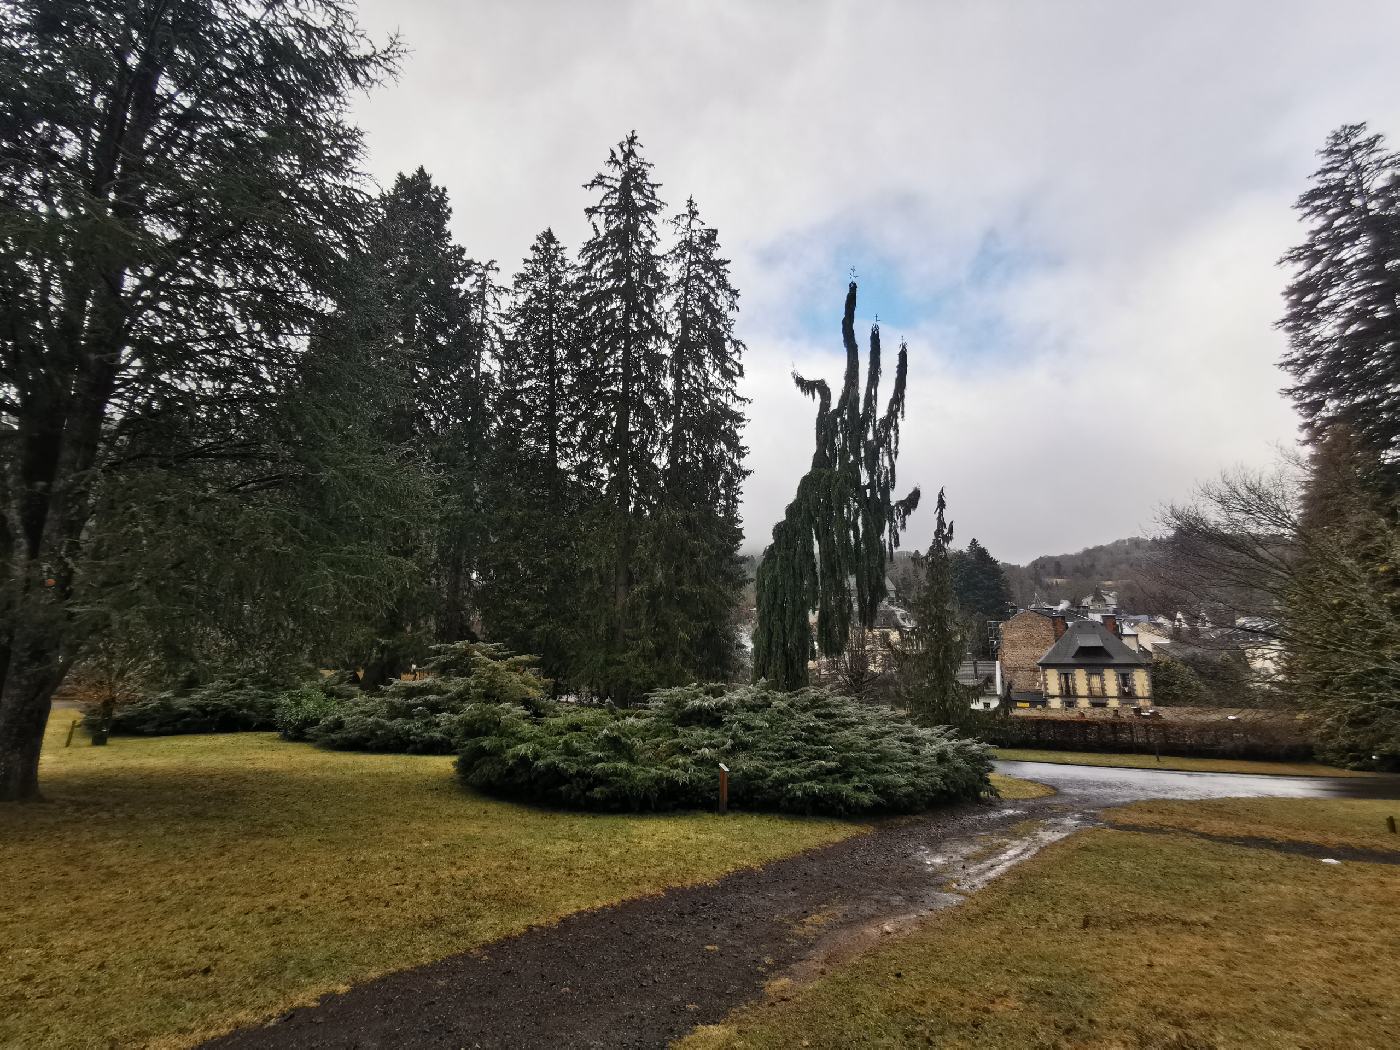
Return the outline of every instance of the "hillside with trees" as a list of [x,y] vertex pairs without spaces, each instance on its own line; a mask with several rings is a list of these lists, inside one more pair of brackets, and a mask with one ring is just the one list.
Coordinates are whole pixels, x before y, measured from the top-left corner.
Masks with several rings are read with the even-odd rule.
[[1085,548],[1079,552],[1040,556],[1023,565],[1003,563],[1016,605],[1024,606],[1038,600],[1054,603],[1064,599],[1075,602],[1092,593],[1095,587],[1117,591],[1122,604],[1129,609],[1142,609],[1149,600],[1156,597],[1162,589],[1158,565],[1163,546],[1162,540],[1133,537]]

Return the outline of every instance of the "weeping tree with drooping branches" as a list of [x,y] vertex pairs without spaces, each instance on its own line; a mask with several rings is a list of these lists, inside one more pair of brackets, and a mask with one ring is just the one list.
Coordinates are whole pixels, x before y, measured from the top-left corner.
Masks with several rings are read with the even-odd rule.
[[854,329],[857,284],[850,282],[841,325],[847,363],[841,393],[834,405],[828,383],[793,374],[799,391],[818,402],[813,460],[762,558],[757,573],[757,620],[754,635],[753,676],[786,691],[805,687],[814,643],[809,614],[816,609],[815,647],[825,657],[839,656],[847,645],[853,623],[872,628],[881,601],[886,597],[886,563],[893,558],[899,535],[920,500],[917,487],[901,499],[894,496],[900,425],[905,409],[907,347],[899,348],[893,388],[883,412],[878,411],[881,358],[879,326],[872,326],[863,392],[860,381],[861,360]]

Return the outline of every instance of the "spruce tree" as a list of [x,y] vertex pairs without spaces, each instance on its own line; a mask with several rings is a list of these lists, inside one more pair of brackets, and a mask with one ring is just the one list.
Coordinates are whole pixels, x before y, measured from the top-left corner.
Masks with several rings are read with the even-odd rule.
[[879,325],[872,326],[864,394],[860,382],[860,353],[853,329],[858,287],[853,280],[848,287],[841,328],[846,357],[845,382],[834,406],[827,383],[793,375],[800,392],[818,401],[813,460],[760,562],[757,575],[757,615],[754,636],[754,676],[787,691],[805,686],[814,643],[808,612],[816,610],[816,649],[824,656],[838,656],[847,644],[853,621],[870,628],[886,591],[886,562],[893,558],[899,534],[920,500],[917,487],[902,499],[894,496],[900,422],[904,414],[908,348],[900,346],[892,392],[883,413],[878,412],[878,389],[882,371]]
[[920,560],[923,573],[923,584],[911,612],[916,625],[901,642],[896,658],[899,666],[898,688],[905,705],[914,717],[925,724],[960,725],[967,721],[970,708],[965,690],[956,679],[965,651],[965,639],[957,611],[950,558],[954,523],[945,521],[946,505],[944,494],[940,489],[937,501],[934,535],[927,551]]
[[484,550],[481,609],[487,635],[514,650],[538,654],[543,672],[558,684],[573,677],[572,660],[578,620],[581,533],[579,520],[586,500],[577,480],[578,436],[586,408],[580,396],[580,343],[578,335],[577,270],[551,229],[539,234],[513,283],[501,369],[486,495],[489,527]]
[[459,423],[460,407],[453,393],[465,380],[466,284],[470,268],[464,249],[453,241],[450,229],[452,211],[445,188],[437,186],[421,166],[411,174],[398,174],[393,187],[380,198],[379,218],[370,234],[367,254],[380,271],[384,314],[381,352],[395,359],[411,383],[408,399],[401,405],[398,437],[441,459],[450,435]]
[[476,598],[474,591],[485,534],[487,473],[490,469],[488,443],[491,420],[495,410],[496,378],[503,352],[501,288],[495,279],[498,269],[494,261],[467,261],[461,360],[446,391],[453,415],[441,459],[445,491],[445,510],[439,550],[437,633],[440,641],[455,641],[470,637]]
[[660,465],[669,408],[663,305],[665,282],[657,224],[662,205],[635,131],[610,151],[606,168],[584,186],[599,196],[586,210],[593,232],[581,250],[580,322],[586,365],[582,394],[589,409],[580,435],[587,453],[581,466],[602,486],[602,509],[593,521],[591,546],[597,587],[589,618],[598,625],[589,676],[599,693],[625,701],[645,687],[648,673],[633,649],[641,634],[631,604],[637,546],[643,521],[659,501],[662,485]]
[[677,238],[666,259],[669,281],[670,402],[668,411],[663,496],[647,531],[647,555],[640,560],[647,587],[645,620],[656,656],[659,681],[724,680],[734,671],[738,656],[734,612],[745,579],[737,555],[743,537],[739,515],[740,490],[744,477],[742,432],[746,400],[736,390],[743,373],[743,344],[734,334],[739,295],[730,282],[728,261],[721,256],[717,231],[703,224],[693,198],[671,222]]
[[421,166],[411,174],[401,174],[380,200],[378,219],[369,236],[368,255],[379,274],[377,290],[383,304],[377,353],[407,378],[407,385],[387,421],[388,440],[431,463],[437,476],[439,508],[430,531],[399,536],[393,549],[426,565],[434,597],[418,596],[387,611],[370,651],[354,660],[364,666],[363,684],[374,689],[391,679],[412,660],[417,636],[435,624],[442,637],[459,637],[455,582],[466,576],[460,537],[464,516],[460,493],[464,471],[464,432],[473,408],[469,352],[470,314],[467,285],[472,272],[465,250],[454,242],[450,228],[452,212],[445,188],[437,186]]
[[536,238],[512,285],[511,304],[506,316],[507,340],[501,368],[502,403],[498,418],[512,429],[518,447],[543,474],[551,492],[561,492],[578,460],[578,436],[586,413],[581,396],[577,269],[551,229],[544,230]]
[[973,629],[974,646],[978,656],[990,656],[990,640],[987,633],[987,622],[1003,620],[1012,602],[1010,586],[1004,569],[977,539],[972,538],[965,551],[951,552],[950,567],[953,590],[957,605]]
[[1386,149],[1380,134],[1368,134],[1365,124],[1351,124],[1335,130],[1320,153],[1323,163],[1295,207],[1309,224],[1307,239],[1283,257],[1296,270],[1286,292],[1287,308],[1280,325],[1289,337],[1289,349],[1281,364],[1296,380],[1289,390],[1311,440],[1318,441],[1331,428],[1342,424],[1368,450],[1385,460],[1393,482],[1400,453],[1400,406],[1394,392],[1400,388],[1400,156]]

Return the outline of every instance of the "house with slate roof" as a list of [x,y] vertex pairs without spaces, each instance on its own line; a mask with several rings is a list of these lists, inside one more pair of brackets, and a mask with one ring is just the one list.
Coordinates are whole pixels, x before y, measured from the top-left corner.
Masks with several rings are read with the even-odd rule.
[[1151,706],[1150,656],[1131,646],[1119,636],[1116,616],[1106,614],[1101,620],[1089,619],[1070,621],[1057,617],[1054,621],[1056,640],[1038,661],[1046,706],[1053,708],[1116,708],[1124,706]]

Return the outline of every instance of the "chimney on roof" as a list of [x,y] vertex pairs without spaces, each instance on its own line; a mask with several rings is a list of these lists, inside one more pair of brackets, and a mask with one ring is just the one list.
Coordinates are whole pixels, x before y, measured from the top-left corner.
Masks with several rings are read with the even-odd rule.
[[1052,621],[1054,632],[1054,637],[1056,641],[1063,637],[1067,629],[1067,621],[1065,615],[1056,615],[1052,617]]
[[1119,631],[1116,614],[1106,613],[1103,616],[1102,621],[1107,630],[1115,635],[1119,635]]

